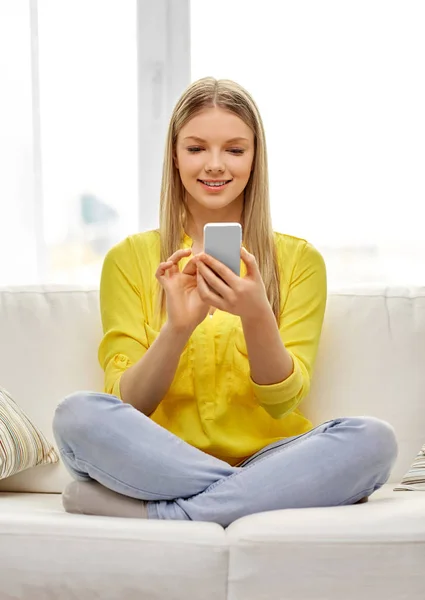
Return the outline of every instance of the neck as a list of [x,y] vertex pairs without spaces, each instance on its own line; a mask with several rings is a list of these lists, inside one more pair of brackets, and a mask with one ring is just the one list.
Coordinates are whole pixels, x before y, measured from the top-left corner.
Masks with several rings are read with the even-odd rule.
[[192,240],[194,244],[202,246],[203,244],[203,235],[205,223],[216,223],[237,222],[242,224],[243,214],[243,204],[238,206],[234,205],[235,203],[226,208],[231,210],[219,211],[200,211],[198,205],[194,211],[189,202],[188,204],[190,212],[187,216],[184,226],[185,231]]

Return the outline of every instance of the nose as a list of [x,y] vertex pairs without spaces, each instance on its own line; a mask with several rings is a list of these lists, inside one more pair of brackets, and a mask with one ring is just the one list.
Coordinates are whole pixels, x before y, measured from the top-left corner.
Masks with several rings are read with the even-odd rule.
[[206,172],[211,173],[216,173],[214,172],[220,173],[224,172],[225,168],[222,157],[220,153],[210,153],[206,162],[205,167]]

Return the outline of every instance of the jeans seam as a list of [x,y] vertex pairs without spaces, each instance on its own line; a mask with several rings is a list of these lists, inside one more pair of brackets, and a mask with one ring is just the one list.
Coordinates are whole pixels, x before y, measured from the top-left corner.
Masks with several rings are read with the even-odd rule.
[[[248,466],[250,462],[254,460],[257,461],[258,458],[263,455],[278,449],[282,448],[291,444],[298,440],[296,439],[291,442],[282,444],[282,446],[276,446],[272,448],[264,449],[262,453],[261,449],[257,455],[258,456],[253,456],[247,459],[241,463],[240,467],[244,466],[242,465]],[[307,432],[299,435],[298,439],[304,438],[306,436],[316,429],[320,427],[333,421],[341,421],[338,419],[331,419],[322,423],[316,427]],[[281,441],[284,441],[285,437],[284,439]]]
[[[243,472],[260,464],[265,460],[266,460],[272,455],[268,455],[251,464],[245,467],[238,467],[240,470],[233,474],[222,478],[218,480],[212,484],[207,488],[195,496],[193,496],[197,498],[203,494],[207,493],[211,491],[220,484],[228,481],[239,475]],[[311,432],[307,432],[299,437],[288,444],[284,444],[283,446],[277,446],[275,454],[282,452],[287,448],[296,445],[304,440],[306,434]]]
[[[120,480],[108,473],[102,469],[83,459],[79,458],[71,451],[61,451],[66,455],[70,455],[81,462],[94,468],[109,477],[113,480],[119,484],[135,491],[149,494],[153,493],[143,489],[135,487]],[[168,501],[169,499],[166,495],[163,499]],[[162,494],[155,492],[155,495],[162,496]],[[143,500],[147,502],[151,500]]]

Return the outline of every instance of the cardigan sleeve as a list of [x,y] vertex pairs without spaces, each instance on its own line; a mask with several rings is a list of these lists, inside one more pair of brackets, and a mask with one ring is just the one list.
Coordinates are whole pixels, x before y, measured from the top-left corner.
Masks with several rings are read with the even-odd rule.
[[116,396],[121,399],[120,388],[120,379],[125,370],[138,361],[145,353],[149,347],[149,337],[144,313],[141,295],[141,284],[138,280],[138,274],[136,268],[136,259],[130,238],[127,238],[109,250],[104,259],[101,275],[100,286],[100,307],[103,335],[98,351],[98,360],[104,372],[104,392]]
[[319,251],[310,242],[306,242],[294,267],[286,300],[281,315],[279,329],[282,341],[293,360],[293,372],[284,381],[269,385],[257,384],[250,378],[254,394],[261,406],[275,419],[280,419],[296,409],[309,392],[311,380],[319,344],[327,300],[327,283],[325,262]]

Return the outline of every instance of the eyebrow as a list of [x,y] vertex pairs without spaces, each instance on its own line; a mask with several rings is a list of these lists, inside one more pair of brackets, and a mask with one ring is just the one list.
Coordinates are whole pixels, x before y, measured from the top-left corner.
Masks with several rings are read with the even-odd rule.
[[[244,141],[249,142],[249,140],[247,138],[243,137],[234,137],[236,138],[229,139],[226,143],[241,141]],[[202,143],[206,143],[206,140],[203,139],[196,136],[189,136],[183,139],[186,139],[184,140],[191,139],[192,139]]]

